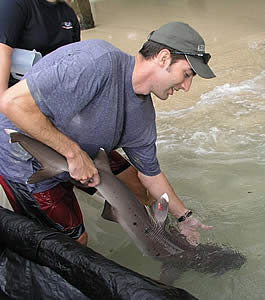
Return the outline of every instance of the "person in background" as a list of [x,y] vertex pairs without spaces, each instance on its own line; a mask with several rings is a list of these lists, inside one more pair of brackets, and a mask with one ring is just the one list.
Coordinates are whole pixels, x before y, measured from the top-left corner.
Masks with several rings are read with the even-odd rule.
[[[39,52],[44,56],[61,46],[80,41],[80,27],[79,22],[73,9],[63,0],[1,0],[0,3],[0,89],[0,95],[9,87],[18,82],[10,73],[11,61],[12,52],[14,48],[29,50],[35,50]],[[0,181],[10,200],[11,194],[7,186],[0,175]],[[80,215],[79,206],[75,204],[72,210],[74,215]],[[80,236],[76,235],[81,241],[86,239],[86,234],[81,232]],[[18,210],[13,200],[13,209]],[[11,207],[7,205],[5,207]]]
[[[160,168],[156,152],[156,136],[155,113],[151,96],[151,92],[164,101],[177,90],[189,91],[193,77],[197,74],[204,78],[216,77],[208,65],[210,55],[205,52],[205,43],[201,36],[187,24],[179,22],[172,22],[151,33],[147,41],[135,57],[126,54],[105,41],[95,40],[84,41],[59,48],[36,64],[25,76],[23,80],[6,91],[0,99],[0,111],[4,115],[0,120],[0,170],[3,180],[16,196],[15,205],[38,218],[43,220],[43,211],[38,211],[38,206],[47,206],[46,198],[55,199],[59,188],[67,186],[64,192],[64,201],[75,202],[69,175],[82,183],[87,183],[87,187],[94,189],[100,181],[100,176],[91,158],[96,154],[90,143],[103,147],[108,154],[119,147],[124,150],[130,161],[123,164],[118,164],[118,177],[136,193],[142,193],[137,189],[141,187],[154,199],[158,199],[166,192],[169,197],[169,210],[180,222],[180,230],[190,242],[198,242],[198,228],[208,229],[209,227],[201,223],[183,203],[177,196]],[[51,147],[64,156],[68,162],[69,174],[62,174],[34,185],[25,185],[26,181],[39,167],[36,161],[15,145],[10,145],[3,128],[19,129]],[[65,233],[65,220],[71,210],[66,208],[54,226]],[[116,165],[111,163],[111,168],[115,172]]]
[[44,56],[61,46],[74,42],[80,41],[80,26],[74,11],[65,1],[59,0],[2,0],[0,3],[0,85],[0,95],[10,86],[18,82],[10,74],[11,56],[13,49],[17,48],[29,50],[35,50],[39,52]]

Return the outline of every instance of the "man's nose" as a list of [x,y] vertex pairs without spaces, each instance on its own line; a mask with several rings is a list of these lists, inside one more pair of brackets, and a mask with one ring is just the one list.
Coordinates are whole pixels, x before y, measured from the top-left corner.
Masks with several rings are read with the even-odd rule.
[[181,85],[181,89],[182,89],[186,92],[188,92],[191,86],[192,82],[192,77],[190,78],[186,78]]

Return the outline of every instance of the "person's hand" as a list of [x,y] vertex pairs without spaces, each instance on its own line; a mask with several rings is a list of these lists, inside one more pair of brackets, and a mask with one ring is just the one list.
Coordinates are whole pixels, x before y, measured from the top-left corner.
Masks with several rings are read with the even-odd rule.
[[197,219],[191,216],[184,221],[183,222],[179,222],[179,225],[178,225],[180,233],[185,236],[188,242],[192,245],[196,246],[198,245],[200,241],[199,242],[200,235],[198,231],[199,229],[208,230],[214,227],[212,226],[208,226],[203,224]]
[[77,181],[79,181],[83,184],[88,186],[89,187],[93,187],[99,184],[100,183],[100,179],[97,168],[95,166],[93,162],[86,152],[85,152],[81,150],[80,153],[72,158],[68,158],[67,160],[69,172],[70,176]]

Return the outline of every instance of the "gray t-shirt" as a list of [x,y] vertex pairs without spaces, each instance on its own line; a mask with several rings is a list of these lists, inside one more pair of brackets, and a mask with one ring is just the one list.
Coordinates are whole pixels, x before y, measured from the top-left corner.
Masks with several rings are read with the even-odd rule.
[[[95,145],[104,148],[106,152],[122,147],[133,165],[145,175],[152,176],[161,173],[156,155],[156,135],[155,112],[150,94],[139,98],[134,92],[132,85],[132,74],[135,61],[134,57],[123,52],[103,40],[88,40],[61,47],[45,57],[34,66],[26,75],[27,84],[34,99],[40,110],[48,117],[55,127],[75,141],[93,158],[95,154]],[[17,128],[3,116],[0,116],[0,174],[8,179],[18,182],[25,182],[32,174],[37,165],[30,155],[16,144],[9,144],[7,135],[3,132],[3,128]],[[64,173],[35,185],[30,185],[30,189],[34,192],[44,191],[62,181],[69,179],[68,175]]]

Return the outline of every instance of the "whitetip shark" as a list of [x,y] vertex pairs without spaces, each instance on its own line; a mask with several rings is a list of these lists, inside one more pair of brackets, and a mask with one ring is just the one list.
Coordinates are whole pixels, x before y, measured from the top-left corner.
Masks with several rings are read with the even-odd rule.
[[[168,198],[167,194],[163,194],[159,200],[149,209],[142,204],[136,197],[111,171],[108,161],[107,155],[103,149],[100,149],[94,161],[95,165],[98,169],[101,181],[96,187],[105,200],[105,204],[102,217],[120,224],[144,255],[152,256],[157,258],[163,262],[163,271],[161,280],[167,283],[171,283],[177,277],[176,273],[191,269],[204,273],[208,273],[221,274],[228,270],[240,268],[246,261],[245,256],[232,248],[221,246],[214,244],[200,244],[196,246],[190,244],[175,228],[166,226],[168,214]],[[60,154],[53,149],[34,139],[28,136],[13,130],[5,130],[10,136],[10,143],[17,142],[36,159],[41,165],[41,169],[33,174],[26,183],[35,183],[53,176],[65,171],[68,172],[68,167],[66,159]]]

